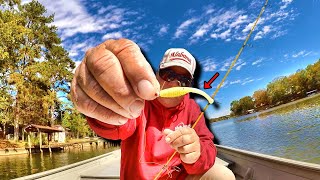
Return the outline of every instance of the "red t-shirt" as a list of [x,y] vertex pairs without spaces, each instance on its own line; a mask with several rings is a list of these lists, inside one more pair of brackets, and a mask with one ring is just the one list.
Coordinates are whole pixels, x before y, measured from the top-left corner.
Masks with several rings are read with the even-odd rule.
[[[121,166],[120,175],[121,179],[153,179],[167,161],[174,151],[165,141],[165,137],[162,133],[164,129],[168,129],[175,130],[177,127],[186,125],[191,127],[201,112],[199,107],[194,100],[189,98],[189,95],[185,95],[184,99],[178,106],[171,108],[167,108],[163,106],[156,100],[150,101],[146,101],[144,109],[140,116],[135,119],[129,119],[126,124],[119,126],[107,124],[97,120],[88,117],[87,119],[90,126],[98,135],[107,139],[121,139]],[[193,164],[187,164],[181,161],[178,153],[174,156],[169,165],[162,174],[160,179],[170,179],[170,177],[174,179],[183,179],[189,174],[202,174],[204,173],[213,166],[217,152],[213,142],[213,136],[206,126],[203,115],[195,128],[195,130],[200,138],[201,150],[201,157]]]

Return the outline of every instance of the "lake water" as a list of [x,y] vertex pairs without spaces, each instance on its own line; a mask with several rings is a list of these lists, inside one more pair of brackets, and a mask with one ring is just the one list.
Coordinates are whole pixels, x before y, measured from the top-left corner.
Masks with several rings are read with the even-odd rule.
[[246,150],[296,160],[320,164],[320,94],[309,99],[267,112],[257,113],[230,119],[214,123],[211,124],[211,128],[220,141],[221,145],[223,145]]
[[[320,94],[310,99],[281,108],[263,113],[257,113],[230,119],[228,120],[212,123],[211,127],[220,141],[222,145],[286,158],[302,161],[320,164]],[[5,180],[24,176],[64,166],[100,155],[114,150],[116,148],[108,149],[102,147],[90,146],[85,146],[84,150],[73,148],[64,152],[60,152],[37,154],[28,155],[28,154],[8,156],[0,156],[0,179]]]
[[105,149],[103,146],[91,146],[87,145],[89,146],[84,146],[83,150],[76,148],[71,147],[70,150],[66,150],[65,152],[53,152],[50,156],[50,153],[39,153],[30,155],[28,154],[17,155],[5,156],[0,156],[0,180],[3,180],[15,178],[37,173],[71,164],[97,156],[115,150],[116,148]]

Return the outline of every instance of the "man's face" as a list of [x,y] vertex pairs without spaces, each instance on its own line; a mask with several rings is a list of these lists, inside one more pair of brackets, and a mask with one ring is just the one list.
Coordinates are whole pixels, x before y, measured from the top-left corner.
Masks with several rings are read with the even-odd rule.
[[[181,97],[169,98],[165,98],[159,97],[157,98],[160,103],[167,108],[174,107],[180,104],[183,99],[184,96],[179,96]],[[175,79],[171,81],[167,81],[159,76],[159,71],[156,76],[162,89],[165,89],[173,87],[179,87],[181,86],[181,82],[180,82],[176,79]],[[178,75],[182,75],[186,77],[186,78],[190,78],[190,73],[185,69],[181,67],[177,66],[173,66],[171,67],[165,68],[173,71],[172,72],[177,74]]]

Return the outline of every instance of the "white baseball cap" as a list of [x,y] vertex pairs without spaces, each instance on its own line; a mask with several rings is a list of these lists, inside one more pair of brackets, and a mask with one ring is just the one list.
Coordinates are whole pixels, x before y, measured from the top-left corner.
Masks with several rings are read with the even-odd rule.
[[194,57],[186,50],[182,48],[169,48],[165,53],[161,62],[160,61],[160,65],[159,69],[162,69],[173,66],[178,66],[183,68],[187,70],[190,74],[192,78],[194,74],[196,66],[196,61]]

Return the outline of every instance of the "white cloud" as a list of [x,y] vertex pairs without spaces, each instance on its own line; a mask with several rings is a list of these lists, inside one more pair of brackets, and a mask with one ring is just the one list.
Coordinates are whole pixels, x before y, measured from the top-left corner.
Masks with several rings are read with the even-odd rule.
[[[252,28],[255,23],[256,19],[254,19],[253,22],[249,23],[242,31],[244,33],[249,32]],[[264,18],[260,18],[257,23],[256,27],[260,26],[264,24],[266,19]]]
[[210,14],[215,11],[214,10],[214,9],[208,9],[206,12],[206,14]]
[[234,80],[236,81],[232,81],[231,80],[230,85],[234,84],[238,84],[241,83],[241,80]]
[[235,39],[238,40],[245,40],[246,38],[246,36],[236,36]]
[[[234,28],[229,25],[231,23],[228,21],[231,21],[238,17],[240,13],[243,13],[240,11],[228,10],[230,11],[220,11],[215,15],[208,20],[207,23],[203,24],[200,26],[198,26],[196,32],[192,35],[190,39],[195,40],[196,40],[202,37],[209,31],[214,27],[212,26],[216,26],[219,28],[214,31],[225,29],[224,33],[219,34],[219,35],[215,33],[211,34],[211,37],[214,38],[221,38],[225,39],[230,35],[231,29],[229,28]],[[220,13],[222,13],[223,14],[218,14]]]
[[231,29],[229,29],[225,31],[220,34],[214,33],[210,35],[212,39],[213,38],[216,39],[220,38],[223,39],[227,39],[231,34]]
[[306,50],[301,50],[303,51],[300,51],[297,53],[292,54],[292,58],[305,57],[313,53],[312,52],[312,51],[307,52]]
[[[63,40],[69,37],[71,37],[77,34],[98,33],[102,33],[106,30],[113,30],[128,26],[135,22],[126,21],[126,16],[140,16],[140,14],[129,10],[130,9],[120,8],[114,5],[110,5],[106,7],[98,7],[97,13],[89,14],[88,8],[84,2],[76,0],[68,0],[68,4],[63,0],[57,0],[53,1],[47,0],[40,0],[40,2],[46,7],[48,14],[55,14],[55,18],[53,24],[58,27],[58,32]],[[137,17],[133,18],[138,19]]]
[[250,23],[241,31],[245,33],[246,32],[250,31],[252,28],[254,24],[254,22],[252,22]]
[[263,77],[261,78],[256,79],[246,78],[242,80],[238,79],[239,80],[232,81],[231,80],[230,85],[237,84],[245,85],[252,82],[257,81],[259,81],[263,79]]
[[256,80],[254,79],[247,78],[243,80],[241,84],[241,85],[245,85],[254,81]]
[[246,15],[240,15],[235,21],[230,24],[231,29],[232,28],[237,27],[235,28],[239,28],[241,24],[246,23],[248,20],[248,16]]
[[88,49],[88,45],[87,42],[82,42],[84,43],[78,43],[74,44],[70,47],[68,47],[69,51],[67,52],[69,52],[69,56],[71,57],[75,57],[79,55],[79,52],[84,52]]
[[196,31],[193,35],[193,37],[202,37],[207,31],[207,27],[209,26],[204,26],[202,27]]
[[102,38],[103,40],[112,39],[118,39],[122,37],[122,33],[120,32],[111,32],[113,33],[108,33],[103,36]]
[[175,33],[174,38],[178,38],[182,36],[185,31],[186,31],[189,26],[199,20],[195,18],[190,18],[192,19],[189,19],[183,22],[177,29]]
[[117,7],[114,5],[108,5],[107,7],[103,7],[98,10],[98,14],[101,15],[107,12],[108,11],[112,10],[113,9]]
[[[192,15],[190,14],[187,20],[179,26],[173,38],[179,38],[183,34],[191,34],[189,43],[192,44],[196,43],[202,38],[206,41],[213,39],[223,39],[226,41],[241,40],[241,41],[245,39],[248,33],[252,28],[255,22],[257,15],[250,11],[237,10],[235,7],[218,9],[213,10],[210,6],[207,8],[202,8],[205,10],[201,13],[197,13],[200,15],[195,15],[196,11],[193,11]],[[259,20],[256,28],[257,32],[254,38],[255,40],[263,38],[268,38],[275,39],[288,33],[285,27],[291,21],[298,15],[292,8],[286,8],[282,9],[278,8],[268,8],[263,16]],[[257,0],[252,0],[249,6],[249,9],[256,8],[260,9],[264,4]],[[279,6],[285,4],[289,5],[293,0],[282,0]],[[185,23],[188,28],[182,28]],[[197,19],[197,21],[190,21],[193,19]],[[193,26],[189,27],[192,22]]]
[[202,69],[206,72],[211,72],[216,70],[217,69],[217,65],[212,58],[209,58],[205,60],[200,62],[202,66]]
[[221,68],[220,67],[220,71],[227,71],[230,66],[230,62],[225,62]]
[[61,44],[63,48],[64,48],[68,51],[69,55],[69,57],[73,59],[75,61],[80,61],[83,57],[85,53],[88,49],[96,46],[101,43],[100,40],[97,40],[96,37],[90,37],[86,38],[80,37],[76,37],[74,38],[68,39],[66,40]]
[[257,60],[252,63],[252,65],[256,65],[261,63],[263,60],[262,58],[261,58]]
[[161,37],[162,36],[164,35],[168,32],[169,26],[170,25],[162,25],[158,33]]
[[296,57],[303,56],[304,55],[306,51],[304,50],[302,51],[301,51],[297,53],[292,55],[293,58],[298,58]]
[[[220,67],[220,71],[226,71],[230,68],[232,61],[233,63],[234,57],[229,57],[223,64],[221,68]],[[242,59],[239,59],[235,64],[233,68],[235,68],[237,70],[242,70],[240,69],[248,63],[242,61]]]
[[311,51],[306,53],[302,56],[305,57],[311,54],[313,52]]
[[264,26],[262,30],[260,31],[255,35],[254,40],[257,40],[263,38],[263,36],[264,36],[271,32],[272,30],[271,31],[272,26],[268,25],[270,26]]
[[241,70],[242,67],[246,65],[246,62],[244,62],[240,64],[236,67],[236,70]]
[[225,39],[230,36],[231,29],[229,29],[227,30],[219,35],[219,36],[221,39]]
[[264,2],[260,0],[252,0],[249,6],[250,9],[254,9],[261,8]]
[[[229,83],[229,81],[228,80],[224,81],[224,82],[220,88],[226,88]],[[218,83],[217,88],[219,85]]]
[[275,32],[271,38],[272,39],[274,39],[284,35],[287,34],[287,30],[282,30],[284,31],[280,30],[276,30],[276,34]]
[[288,7],[288,5],[292,3],[294,1],[292,0],[282,0],[283,5],[279,8],[282,9],[284,9]]

